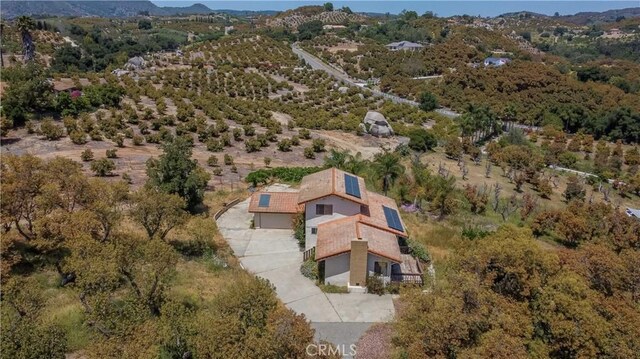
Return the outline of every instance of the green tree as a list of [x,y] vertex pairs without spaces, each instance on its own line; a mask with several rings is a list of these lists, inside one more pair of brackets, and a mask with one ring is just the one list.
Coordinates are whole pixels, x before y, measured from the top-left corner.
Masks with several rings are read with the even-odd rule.
[[130,215],[133,220],[143,226],[150,240],[156,238],[164,240],[166,236],[172,229],[185,223],[188,217],[184,210],[185,206],[185,201],[177,195],[165,193],[154,189],[144,188],[135,193],[132,197],[132,203]]
[[377,178],[382,179],[382,188],[385,195],[398,178],[404,173],[404,167],[401,163],[399,154],[387,150],[385,150],[376,154],[373,161],[372,168]]
[[322,34],[323,28],[323,22],[319,20],[308,21],[303,23],[298,26],[298,40],[302,41],[305,40],[309,40],[314,38]]
[[420,103],[419,107],[424,111],[432,111],[436,109],[438,105],[437,99],[435,95],[433,93],[429,92],[423,92],[420,96]]
[[21,35],[23,50],[23,54],[25,62],[31,62],[35,57],[35,45],[32,38],[31,31],[35,29],[36,25],[35,21],[31,17],[27,16],[20,16],[16,21],[16,26]]
[[115,163],[111,160],[106,158],[102,158],[91,162],[90,169],[96,174],[96,176],[102,177],[110,175],[115,168],[116,168]]
[[152,158],[147,161],[147,165],[148,185],[170,194],[176,194],[184,199],[188,209],[193,210],[197,206],[201,204],[204,197],[204,194],[210,175],[196,163],[198,162],[191,159],[192,149],[190,143],[179,137],[162,145],[163,153],[158,159]]
[[419,152],[425,152],[431,150],[437,146],[437,138],[430,132],[426,130],[421,128],[417,128],[409,132],[408,136],[409,138],[409,142],[408,146],[413,150]]
[[16,125],[23,125],[31,113],[36,112],[43,112],[51,109],[52,105],[53,85],[48,81],[46,73],[43,67],[33,61],[23,66],[18,66],[8,69],[3,69],[3,77],[9,84],[2,98],[2,112]]
[[573,175],[568,178],[567,182],[567,186],[565,191],[563,194],[564,198],[569,202],[573,199],[578,199],[583,200],[585,196],[585,191],[578,177]]

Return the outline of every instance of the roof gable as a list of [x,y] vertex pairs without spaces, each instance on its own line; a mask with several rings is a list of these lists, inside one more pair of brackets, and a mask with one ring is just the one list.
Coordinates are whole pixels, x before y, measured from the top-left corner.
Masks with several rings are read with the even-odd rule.
[[[298,203],[302,204],[313,200],[333,195],[338,196],[347,200],[361,204],[368,204],[368,193],[366,189],[365,181],[362,178],[334,168],[327,169],[304,177],[301,183]],[[346,178],[353,177],[357,180],[347,188]],[[357,187],[360,193],[360,197],[353,195],[353,188]]]

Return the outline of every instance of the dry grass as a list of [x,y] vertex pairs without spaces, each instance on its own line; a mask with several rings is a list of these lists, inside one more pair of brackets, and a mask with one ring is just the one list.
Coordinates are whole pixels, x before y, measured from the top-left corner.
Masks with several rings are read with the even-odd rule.
[[[522,194],[515,191],[515,186],[505,175],[500,167],[493,165],[490,172],[489,178],[486,177],[486,158],[482,161],[480,165],[476,165],[465,156],[466,165],[469,171],[466,180],[462,180],[462,172],[458,165],[456,160],[448,159],[441,148],[438,148],[436,152],[430,152],[422,156],[421,160],[428,165],[432,173],[438,173],[438,168],[441,163],[456,179],[457,185],[461,188],[466,184],[477,185],[479,188],[485,185],[490,187],[497,183],[502,187],[501,197],[507,197],[511,196],[515,193],[520,197],[524,192],[535,194],[538,199],[538,203],[541,209],[557,209],[562,208],[567,205],[562,194],[566,188],[568,174],[561,172],[557,172],[558,178],[558,187],[553,189],[553,193],[549,199],[545,199],[539,196],[537,191],[530,184],[526,183],[522,186]],[[621,208],[630,207],[640,208],[640,198],[636,196],[632,196],[628,198],[622,198],[612,190],[610,196],[612,205],[620,204]],[[604,197],[602,193],[595,191],[591,186],[585,185],[587,199],[593,194],[593,201],[604,201]],[[551,173],[552,170],[546,169],[547,173]]]

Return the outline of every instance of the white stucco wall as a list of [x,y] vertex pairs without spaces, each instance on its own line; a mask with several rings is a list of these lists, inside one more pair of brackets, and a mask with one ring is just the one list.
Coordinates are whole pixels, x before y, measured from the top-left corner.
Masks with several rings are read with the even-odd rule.
[[265,213],[254,213],[254,227],[257,228],[285,229],[289,229],[293,227],[293,214]]
[[341,286],[347,286],[349,281],[350,271],[350,253],[346,253],[344,254],[328,258],[325,261],[325,284],[331,284]]
[[[360,204],[359,204],[334,195],[308,202],[305,208],[305,232],[306,234],[305,249],[309,249],[316,246],[317,239],[317,235],[311,233],[311,228],[316,227],[321,223],[343,217],[350,216],[360,213]],[[333,215],[316,215],[316,204],[324,204],[333,205]]]

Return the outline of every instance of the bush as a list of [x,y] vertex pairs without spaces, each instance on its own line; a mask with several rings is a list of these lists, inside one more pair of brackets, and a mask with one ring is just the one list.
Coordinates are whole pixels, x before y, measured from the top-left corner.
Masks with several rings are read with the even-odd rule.
[[309,258],[307,261],[303,262],[300,268],[301,274],[307,278],[312,280],[317,282],[319,273],[318,270],[318,265],[315,260],[315,258]]
[[115,163],[112,161],[106,158],[102,158],[91,163],[91,169],[96,175],[97,176],[103,177],[111,174],[111,173],[115,168]]
[[140,135],[134,135],[133,138],[133,143],[135,146],[139,146],[143,145],[144,139],[144,137]]
[[220,152],[222,151],[224,147],[222,142],[218,140],[214,139],[209,139],[206,144],[206,147],[208,151],[215,152]]
[[323,168],[317,167],[273,167],[275,168],[262,169],[249,173],[245,179],[246,182],[256,185],[262,184],[266,184],[270,178],[275,178],[283,182],[290,183],[299,183],[304,176],[320,171]]
[[231,165],[235,164],[234,163],[232,156],[228,154],[225,154],[224,157],[224,164],[228,166]]
[[245,136],[250,137],[255,135],[255,129],[253,126],[249,125],[245,125],[244,127],[243,125],[243,131]]
[[410,249],[411,249],[413,256],[420,260],[424,262],[430,262],[431,258],[426,248],[421,244],[413,240],[409,239],[407,239],[407,244]]
[[437,138],[433,134],[421,128],[410,131],[408,136],[410,140],[408,146],[413,150],[419,152],[426,152],[427,150],[431,150],[437,146]]
[[367,279],[366,283],[368,292],[373,294],[382,295],[385,293],[385,288],[383,279],[380,276],[376,275],[370,275]]
[[96,128],[94,128],[94,129],[90,131],[89,135],[92,141],[102,141],[103,139],[102,133]]
[[117,147],[124,147],[124,136],[121,134],[117,134],[114,139],[114,143],[115,142]]
[[222,172],[222,168],[218,167],[215,167],[212,172],[216,176],[222,176],[223,170]]
[[81,157],[82,161],[87,162],[92,161],[94,158],[94,154],[92,150],[90,149],[86,149],[81,153]]
[[79,145],[85,144],[87,142],[85,133],[79,130],[73,130],[69,135],[70,138],[73,143]]
[[117,158],[117,149],[110,149],[106,150],[106,157],[109,158]]
[[238,171],[237,167],[235,164],[231,166],[230,171],[233,173],[237,173]]
[[299,130],[299,136],[304,139],[308,139],[307,140],[311,138],[311,135],[309,130],[304,128]]
[[235,141],[242,141],[242,130],[238,128],[234,128],[232,132],[233,137]]
[[295,215],[293,221],[294,233],[294,237],[298,242],[299,247],[304,249],[306,245],[306,239],[305,222],[304,213],[299,213]]
[[211,155],[207,160],[207,164],[212,167],[217,167],[219,163],[218,157],[214,155]]
[[287,139],[282,139],[277,145],[278,149],[283,152],[287,152],[291,151],[292,144],[291,140]]
[[40,131],[43,136],[48,140],[57,140],[64,135],[64,131],[62,127],[54,123],[54,121],[50,119],[46,119],[42,121],[40,127]]
[[308,159],[315,159],[315,152],[313,148],[314,147],[306,147],[304,150],[304,157]]
[[424,111],[431,111],[437,108],[437,99],[435,95],[429,92],[423,92],[420,96],[420,103],[419,107]]
[[128,184],[132,184],[133,181],[131,177],[128,173],[126,173],[126,172],[122,174],[122,179]]
[[269,167],[270,163],[271,165],[272,159],[269,157],[264,157],[264,159],[263,160],[266,167]]
[[312,147],[314,152],[324,152],[325,150],[326,141],[323,139],[314,139],[312,142]]
[[250,139],[246,141],[245,142],[245,149],[247,153],[250,153],[260,151],[261,145],[260,141],[259,141],[255,139]]

